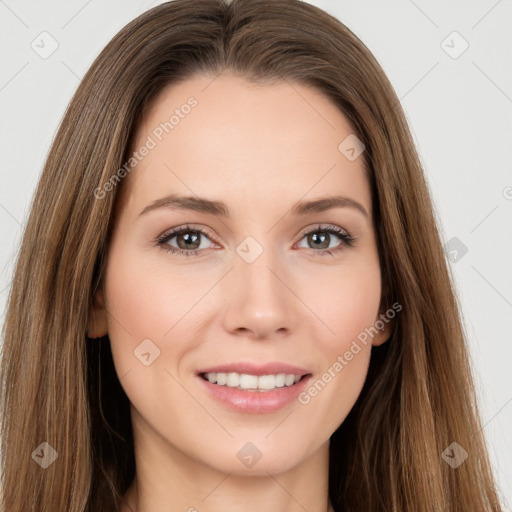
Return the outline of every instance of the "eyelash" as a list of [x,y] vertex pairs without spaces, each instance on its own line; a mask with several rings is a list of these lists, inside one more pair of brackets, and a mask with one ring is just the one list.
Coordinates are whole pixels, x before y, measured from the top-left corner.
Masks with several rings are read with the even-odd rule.
[[[351,247],[355,245],[356,238],[352,236],[345,230],[333,225],[322,225],[320,224],[302,233],[301,237],[299,241],[309,234],[319,232],[332,234],[338,237],[342,242],[335,249],[312,250],[316,253],[315,256],[333,255],[344,249],[344,246]],[[178,249],[169,245],[167,242],[179,234],[190,232],[198,233],[210,239],[211,241],[211,235],[205,230],[198,228],[193,228],[187,224],[187,226],[174,229],[159,236],[156,240],[156,245],[160,247],[164,250],[173,254],[184,255],[188,257],[198,255],[202,250],[195,249],[189,250]]]

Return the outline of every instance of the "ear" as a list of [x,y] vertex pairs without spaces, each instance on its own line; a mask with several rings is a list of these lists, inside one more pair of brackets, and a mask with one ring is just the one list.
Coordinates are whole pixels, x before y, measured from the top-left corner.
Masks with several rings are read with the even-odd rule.
[[395,322],[393,318],[389,318],[386,314],[386,309],[381,309],[375,320],[374,325],[378,332],[373,338],[372,343],[373,346],[379,346],[386,342],[390,337],[393,331],[394,326]]
[[107,315],[103,293],[101,285],[94,296],[93,303],[91,307],[89,321],[88,332],[87,336],[92,339],[99,338],[106,335],[108,332],[108,328]]

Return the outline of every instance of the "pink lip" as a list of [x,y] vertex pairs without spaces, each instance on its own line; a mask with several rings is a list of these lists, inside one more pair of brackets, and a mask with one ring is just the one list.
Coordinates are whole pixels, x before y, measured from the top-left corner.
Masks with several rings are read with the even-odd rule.
[[242,373],[260,376],[261,375],[269,375],[282,373],[289,374],[300,375],[302,376],[311,373],[307,370],[302,368],[279,362],[274,362],[263,364],[259,364],[247,362],[237,362],[201,369],[197,371],[198,375],[205,373]]
[[277,388],[274,390],[261,392],[259,391],[245,391],[223,385],[213,384],[199,376],[197,378],[211,396],[230,408],[239,412],[243,412],[256,414],[272,412],[278,410],[287,405],[296,399],[297,395],[303,392],[312,376],[308,374],[292,386]]

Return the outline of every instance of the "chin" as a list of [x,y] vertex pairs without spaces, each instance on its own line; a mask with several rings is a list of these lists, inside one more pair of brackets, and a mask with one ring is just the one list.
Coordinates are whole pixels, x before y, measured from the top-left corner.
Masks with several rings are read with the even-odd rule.
[[[204,451],[199,460],[220,472],[243,476],[268,476],[268,473],[277,474],[286,472],[303,462],[309,455],[305,452],[306,442],[291,442],[284,445],[278,437],[274,442],[263,438],[269,433],[266,431],[261,440],[249,441],[257,438],[250,435],[245,436],[243,441],[233,439],[226,443],[219,443],[217,446],[220,451],[210,452],[206,458]],[[301,447],[300,452],[297,446]]]

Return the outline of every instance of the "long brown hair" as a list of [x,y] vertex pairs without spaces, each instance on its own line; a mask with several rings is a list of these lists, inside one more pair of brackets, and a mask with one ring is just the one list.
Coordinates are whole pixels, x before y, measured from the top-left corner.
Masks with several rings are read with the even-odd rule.
[[[382,304],[402,304],[391,339],[373,349],[367,381],[352,411],[330,440],[329,494],[336,511],[439,512],[502,511],[490,468],[477,407],[458,304],[440,240],[427,184],[399,101],[379,64],[361,41],[339,21],[318,8],[296,0],[175,0],[150,9],[123,28],[101,52],[83,79],[66,112],[52,146],[34,196],[15,269],[3,331],[1,371],[2,512],[98,512],[118,510],[121,499],[134,477],[135,467],[129,403],[115,372],[108,343],[86,338],[94,295],[101,281],[117,197],[124,181],[108,186],[128,157],[136,125],[152,100],[165,86],[185,80],[197,73],[215,74],[227,69],[254,81],[288,81],[316,87],[337,105],[365,146],[363,156],[373,199],[374,222],[383,280]],[[441,455],[455,441],[470,455],[458,468],[452,468]],[[98,198],[94,190],[110,191]]]

